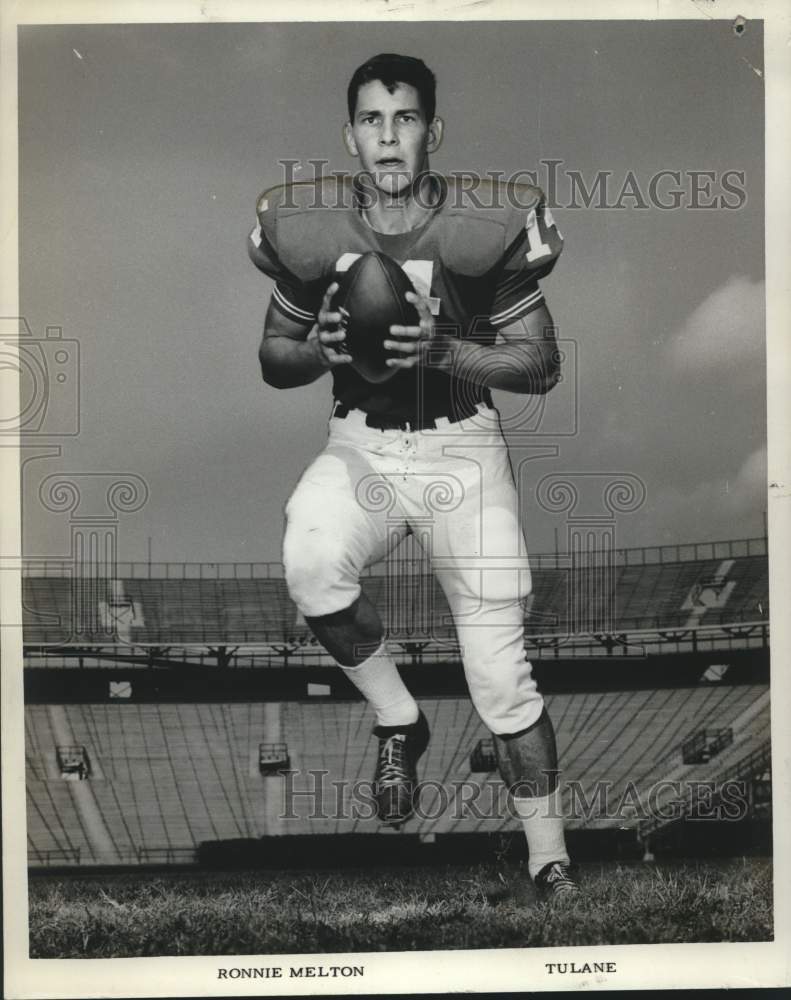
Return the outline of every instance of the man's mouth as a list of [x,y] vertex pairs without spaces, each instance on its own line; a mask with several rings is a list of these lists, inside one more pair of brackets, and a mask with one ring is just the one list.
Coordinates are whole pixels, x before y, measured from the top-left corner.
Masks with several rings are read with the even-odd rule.
[[404,168],[405,164],[402,159],[394,157],[387,157],[376,160],[377,166],[386,169]]

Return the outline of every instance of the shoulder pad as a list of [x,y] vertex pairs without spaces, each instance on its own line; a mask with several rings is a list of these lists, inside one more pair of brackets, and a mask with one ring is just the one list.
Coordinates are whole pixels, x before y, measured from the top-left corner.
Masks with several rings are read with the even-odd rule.
[[462,176],[446,178],[447,187],[443,210],[446,221],[446,237],[444,249],[448,266],[459,273],[475,276],[480,276],[502,264],[511,246],[525,230],[530,212],[534,212],[544,199],[541,190],[535,186],[485,180]]
[[273,214],[321,210],[323,208],[336,209],[353,207],[353,185],[351,176],[338,174],[307,181],[275,186],[264,191],[260,196],[257,203],[257,213],[275,213]]
[[315,180],[277,186],[264,191],[257,201],[257,214],[260,227],[286,267],[302,281],[311,281],[328,274],[336,257],[339,238],[349,225],[348,217],[354,206],[352,178],[348,175],[333,175]]

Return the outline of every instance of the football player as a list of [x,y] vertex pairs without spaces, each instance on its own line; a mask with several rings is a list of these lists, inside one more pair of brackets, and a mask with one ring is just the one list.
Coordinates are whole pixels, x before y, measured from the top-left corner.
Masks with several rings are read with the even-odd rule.
[[[268,190],[260,199],[248,249],[255,264],[275,281],[259,353],[264,381],[280,389],[308,384],[331,372],[334,401],[327,446],[303,475],[288,502],[283,556],[288,590],[317,638],[372,706],[379,749],[374,780],[378,817],[398,826],[414,812],[418,787],[417,764],[429,741],[428,722],[405,685],[384,640],[384,624],[358,583],[362,569],[380,560],[418,523],[431,523],[431,560],[452,612],[473,705],[493,735],[500,773],[510,789],[527,838],[530,874],[542,892],[556,897],[578,891],[567,853],[557,785],[555,734],[525,654],[523,602],[531,586],[516,489],[491,389],[543,395],[557,383],[560,369],[553,323],[538,281],[551,271],[563,244],[540,189],[497,184],[477,193],[429,171],[429,157],[442,141],[443,122],[435,113],[435,76],[420,59],[384,53],[359,66],[349,83],[345,144],[362,168],[353,178],[333,177]],[[392,326],[386,345],[391,378],[371,383],[358,372],[345,346],[342,316],[332,303],[339,279],[355,260],[368,251],[380,251],[401,264],[417,292],[406,294],[420,318],[414,326]]]

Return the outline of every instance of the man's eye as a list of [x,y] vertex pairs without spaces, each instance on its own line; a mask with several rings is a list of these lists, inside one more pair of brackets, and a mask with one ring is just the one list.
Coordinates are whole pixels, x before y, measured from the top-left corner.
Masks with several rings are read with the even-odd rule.
[[411,123],[415,121],[415,117],[412,115],[402,115],[401,120],[407,123]]

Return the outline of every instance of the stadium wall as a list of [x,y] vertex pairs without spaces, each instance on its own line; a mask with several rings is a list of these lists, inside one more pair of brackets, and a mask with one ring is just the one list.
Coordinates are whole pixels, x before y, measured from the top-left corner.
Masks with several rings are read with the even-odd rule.
[[[110,699],[122,684],[130,702],[166,702],[285,701],[316,700],[308,693],[315,688],[328,691],[325,697],[342,700],[359,700],[359,693],[340,671],[329,667],[227,668],[176,664],[168,668],[92,667],[66,669],[41,667],[24,670],[25,704],[105,702]],[[540,689],[548,693],[647,689],[695,686],[712,666],[728,666],[724,677],[728,684],[769,683],[769,650],[757,649],[712,653],[541,660],[533,663]],[[460,696],[467,692],[462,667],[456,660],[438,664],[399,667],[406,682],[418,697],[432,695]]]

